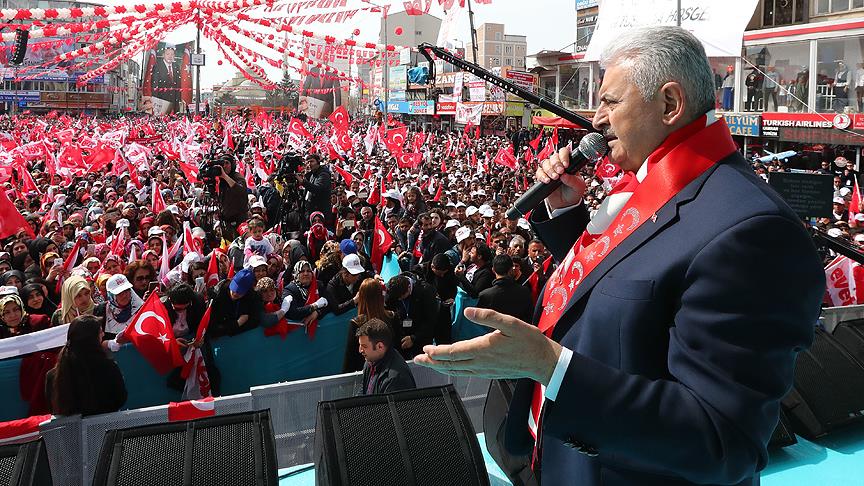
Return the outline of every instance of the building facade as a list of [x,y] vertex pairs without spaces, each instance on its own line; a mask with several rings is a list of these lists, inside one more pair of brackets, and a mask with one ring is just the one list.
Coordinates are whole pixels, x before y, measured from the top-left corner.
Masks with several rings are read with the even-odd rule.
[[[519,70],[524,70],[526,66],[527,48],[526,36],[520,35],[505,34],[505,25],[494,23],[485,23],[476,28],[478,56],[477,63],[487,69],[505,66],[510,66]],[[466,46],[467,51],[470,46]]]
[[[121,64],[104,75],[91,79],[85,86],[77,86],[76,81],[86,70],[70,71],[49,65],[49,60],[58,54],[75,50],[87,45],[84,38],[90,32],[64,38],[43,38],[30,40],[24,62],[19,67],[7,62],[11,55],[13,42],[4,43],[2,47],[4,55],[0,67],[2,78],[0,82],[0,109],[8,113],[28,110],[35,113],[42,113],[54,110],[64,112],[117,112],[130,110],[137,106],[141,69],[138,63],[131,60]],[[102,5],[96,2],[53,0],[0,0],[0,8],[7,9],[40,8],[81,8]],[[27,80],[16,81],[19,69],[28,68]],[[83,57],[75,62],[89,60]]]

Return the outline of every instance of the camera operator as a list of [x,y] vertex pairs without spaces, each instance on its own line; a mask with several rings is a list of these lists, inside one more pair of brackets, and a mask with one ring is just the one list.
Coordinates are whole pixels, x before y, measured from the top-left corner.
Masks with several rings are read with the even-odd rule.
[[329,168],[322,166],[319,155],[311,154],[306,157],[304,162],[306,169],[305,174],[297,173],[296,175],[298,183],[306,190],[305,201],[306,201],[305,214],[307,221],[312,213],[319,211],[325,215],[325,226],[332,229],[334,225],[331,203],[331,175]]
[[236,236],[237,227],[248,218],[248,204],[247,189],[243,177],[236,173],[236,165],[233,155],[223,155],[217,162],[221,173],[218,178],[221,219],[223,226],[223,238],[231,242]]

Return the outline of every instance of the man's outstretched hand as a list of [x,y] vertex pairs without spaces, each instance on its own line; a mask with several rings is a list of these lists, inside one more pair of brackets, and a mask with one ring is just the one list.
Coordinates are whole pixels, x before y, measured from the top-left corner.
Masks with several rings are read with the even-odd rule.
[[549,383],[561,352],[561,346],[541,333],[538,328],[509,315],[496,312],[490,309],[466,308],[464,314],[470,321],[496,329],[494,331],[482,336],[448,345],[428,345],[423,348],[424,353],[413,358],[415,363],[449,375],[463,375],[499,379],[529,378],[545,385]]

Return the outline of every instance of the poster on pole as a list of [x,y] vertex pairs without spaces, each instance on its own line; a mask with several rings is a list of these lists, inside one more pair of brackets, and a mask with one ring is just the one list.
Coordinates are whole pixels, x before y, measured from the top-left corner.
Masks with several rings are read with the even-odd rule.
[[174,113],[186,110],[192,103],[192,91],[193,83],[190,65],[190,59],[195,47],[194,41],[177,44],[160,41],[155,48],[148,51],[146,55],[139,111],[157,115]]
[[[714,0],[689,0],[681,7],[681,26],[695,35],[703,44],[708,57],[737,57],[741,55],[743,33],[755,10],[759,0],[732,0],[721,2]],[[625,32],[636,27],[659,26],[676,26],[678,12],[676,0],[657,0],[649,2],[642,0],[601,0],[596,26],[583,61],[598,61],[603,50],[609,43]]]

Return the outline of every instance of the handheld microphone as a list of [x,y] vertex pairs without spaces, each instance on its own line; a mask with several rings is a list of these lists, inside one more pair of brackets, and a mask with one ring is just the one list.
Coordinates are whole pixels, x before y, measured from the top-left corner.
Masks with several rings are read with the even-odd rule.
[[[608,152],[608,145],[602,134],[596,132],[587,134],[580,142],[577,150],[571,153],[570,161],[565,173],[570,174],[575,174],[589,162],[596,162]],[[542,203],[551,194],[560,187],[562,183],[560,178],[552,180],[548,183],[537,182],[520,197],[506,213],[508,219],[518,219]]]

